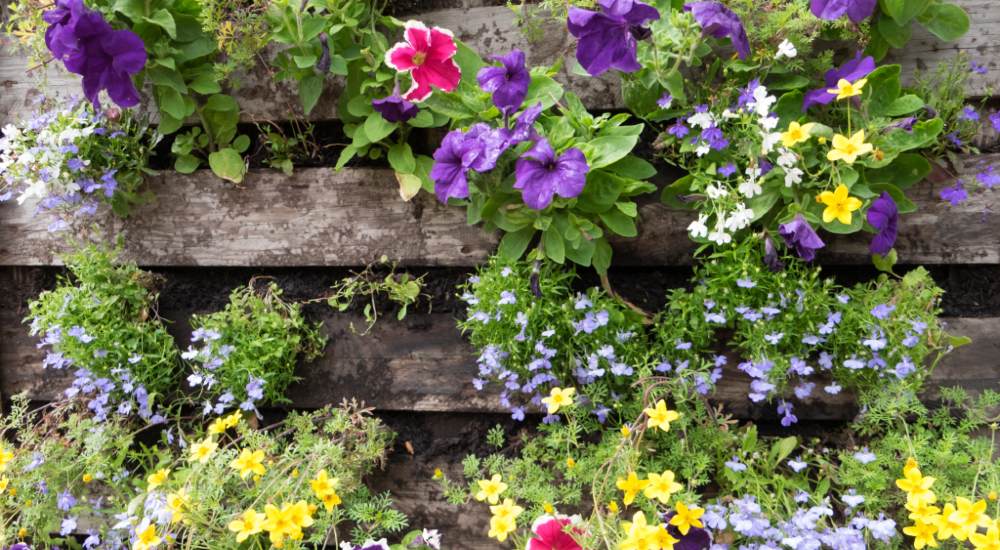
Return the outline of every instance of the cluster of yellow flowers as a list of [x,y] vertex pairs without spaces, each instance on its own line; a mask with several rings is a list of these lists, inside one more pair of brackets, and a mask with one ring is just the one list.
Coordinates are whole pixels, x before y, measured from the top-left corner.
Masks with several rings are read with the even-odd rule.
[[[7,465],[14,457],[14,453],[2,446],[0,446],[0,473],[6,472]],[[9,478],[5,475],[0,475],[0,494],[7,490],[10,482]]]
[[687,535],[692,527],[703,529],[704,525],[700,518],[705,513],[702,508],[693,506],[689,507],[680,501],[675,504],[675,512],[668,523],[654,524],[648,523],[643,512],[636,512],[633,516],[632,521],[623,522],[622,527],[626,537],[619,543],[618,550],[672,550],[679,539],[672,536],[668,530],[668,525],[674,526],[681,535]]
[[333,510],[337,505],[341,504],[342,500],[336,491],[339,481],[336,477],[330,478],[325,468],[318,472],[316,477],[310,481],[311,488],[318,499],[323,503],[325,508],[328,512]]
[[[896,485],[907,494],[906,508],[914,524],[902,529],[905,534],[914,537],[914,548],[920,550],[926,547],[937,548],[940,542],[953,538],[961,542],[968,540],[976,550],[1000,550],[1000,526],[996,519],[991,519],[986,513],[987,504],[985,500],[974,501],[958,496],[953,503],[945,503],[943,508],[934,505],[937,501],[937,497],[932,488],[936,478],[923,475],[915,459],[910,457],[903,469],[903,478],[896,480]],[[979,528],[985,528],[987,532],[983,534],[979,532]]]
[[517,528],[517,518],[525,510],[508,497],[500,504],[500,495],[507,490],[508,484],[502,481],[502,475],[496,474],[489,479],[477,480],[479,491],[473,496],[477,501],[489,503],[492,514],[488,536],[495,538],[499,541],[505,541],[509,535]]
[[278,507],[272,504],[266,504],[263,513],[258,512],[252,508],[245,511],[228,525],[229,530],[236,533],[236,542],[242,542],[251,536],[263,532],[267,531],[271,544],[276,548],[283,548],[286,538],[297,541],[303,539],[303,529],[311,526],[314,522],[312,515],[316,511],[316,506],[308,504],[303,499],[293,503],[285,503]]

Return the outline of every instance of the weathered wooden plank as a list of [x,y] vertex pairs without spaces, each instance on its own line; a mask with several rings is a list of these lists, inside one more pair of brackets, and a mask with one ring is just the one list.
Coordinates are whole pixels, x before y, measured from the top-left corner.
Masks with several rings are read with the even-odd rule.
[[[569,61],[575,54],[575,42],[560,21],[547,21],[532,33],[533,40],[529,40],[517,25],[513,13],[505,6],[483,6],[478,2],[467,2],[473,7],[444,9],[413,15],[421,20],[448,28],[484,56],[506,52],[515,47],[525,50],[531,63],[548,64],[560,60]],[[984,75],[971,75],[968,92],[970,96],[990,95],[997,87],[1000,66],[995,58],[1000,52],[1000,11],[991,0],[956,0],[971,13],[972,27],[967,35],[955,43],[944,44],[921,28],[915,30],[913,39],[905,49],[894,53],[892,60],[903,65],[905,74],[911,74],[914,68],[926,69],[941,61],[948,61],[955,53],[964,52],[992,70]],[[11,49],[13,40],[2,36],[0,54],[0,125],[23,117],[30,113],[35,100],[42,94],[63,96],[80,94],[78,78],[55,66],[26,73],[29,67],[25,58]],[[285,83],[275,83],[266,67],[259,67],[234,79],[245,121],[284,120],[301,114],[295,88]],[[622,104],[620,89],[613,74],[597,79],[571,74],[570,63],[564,63],[558,78],[579,95],[589,107],[597,109],[620,108]],[[342,82],[331,78],[319,103],[310,115],[313,120],[335,119],[337,98],[342,89]]]
[[[296,408],[315,408],[356,397],[383,411],[505,412],[495,390],[477,392],[470,383],[476,373],[475,354],[456,328],[451,314],[411,314],[402,324],[383,319],[368,335],[355,334],[350,328],[351,323],[361,327],[364,321],[354,315],[330,314],[323,326],[331,341],[325,355],[314,363],[300,366],[297,374],[305,380],[290,387],[289,396]],[[970,336],[974,342],[946,357],[933,375],[931,386],[959,385],[974,389],[997,388],[1000,373],[1000,318],[954,318],[948,319],[952,333]],[[0,392],[9,396],[25,390],[34,399],[45,401],[55,399],[69,383],[72,373],[40,369],[42,354],[16,317],[11,313],[0,313],[0,338],[5,344],[0,350]],[[733,367],[725,373],[714,398],[739,418],[773,417],[773,405],[753,405],[747,398],[750,379]],[[837,396],[819,398],[799,406],[800,418],[821,419],[844,419],[853,416],[853,397],[845,393]]]
[[[156,202],[139,208],[128,221],[105,219],[106,229],[126,232],[126,251],[130,257],[147,266],[361,266],[384,254],[408,265],[476,266],[494,249],[498,237],[466,224],[463,209],[445,207],[426,194],[409,203],[399,199],[395,177],[389,169],[357,168],[336,172],[329,168],[300,169],[290,177],[274,171],[252,170],[242,187],[235,187],[201,171],[191,175],[172,173],[150,178],[149,187],[157,196]],[[996,200],[992,191],[977,192],[963,204],[953,207],[936,196],[941,188],[952,183],[952,178],[940,173],[909,191],[920,210],[902,217],[898,245],[901,262],[932,264],[946,263],[989,264],[1000,263],[1000,217],[991,213]],[[641,206],[640,237],[615,241],[616,265],[673,265],[690,263],[694,246],[685,233],[692,214],[666,207],[651,197]],[[32,215],[33,205],[0,204],[0,265],[53,265],[65,243],[64,237],[47,233],[47,217]],[[828,263],[868,263],[867,233],[850,238],[837,238],[819,259]],[[968,180],[985,165],[1000,162],[1000,154],[965,158],[958,175]]]

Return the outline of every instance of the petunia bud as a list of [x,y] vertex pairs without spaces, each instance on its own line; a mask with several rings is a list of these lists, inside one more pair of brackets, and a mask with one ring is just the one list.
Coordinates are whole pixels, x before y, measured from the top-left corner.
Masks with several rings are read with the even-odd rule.
[[103,113],[104,117],[110,121],[116,121],[120,119],[122,112],[120,108],[116,106],[110,106],[105,109]]
[[768,268],[773,272],[778,272],[784,270],[784,265],[779,256],[777,250],[773,241],[769,235],[765,235],[764,242],[765,250],[764,261]]
[[329,71],[331,67],[331,55],[328,40],[328,35],[325,33],[320,33],[318,37],[321,47],[322,53],[320,58],[315,65],[315,69],[322,75],[326,75]]

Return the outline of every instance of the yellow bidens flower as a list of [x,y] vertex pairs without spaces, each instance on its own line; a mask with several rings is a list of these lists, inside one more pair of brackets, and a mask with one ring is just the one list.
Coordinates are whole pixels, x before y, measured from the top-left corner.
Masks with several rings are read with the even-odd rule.
[[264,514],[257,512],[251,508],[245,511],[238,519],[231,521],[228,525],[229,530],[236,533],[236,541],[241,543],[251,536],[262,532],[266,516]]
[[644,490],[644,494],[647,498],[659,500],[662,504],[667,504],[672,495],[683,489],[683,486],[675,481],[675,474],[669,470],[665,470],[662,474],[650,473],[648,476],[648,484]]
[[935,477],[924,477],[918,467],[915,460],[911,457],[903,469],[904,477],[896,480],[897,487],[907,493],[908,497],[908,501],[920,501],[933,502],[937,499],[934,494],[930,489],[935,481]]
[[609,502],[608,507],[609,512],[613,514],[617,514],[619,511],[619,507],[616,501],[613,500]]
[[[10,481],[6,476],[2,476],[4,477],[0,477],[0,493],[2,493],[8,489]],[[12,489],[12,493],[13,495],[13,491]]]
[[242,413],[240,411],[236,411],[222,419],[224,425],[227,429],[236,427],[239,424],[243,417]]
[[950,518],[955,511],[955,506],[951,503],[946,503],[943,508],[940,515],[934,518],[938,529],[937,536],[939,540],[945,540],[954,537],[960,540],[965,540],[967,534],[961,522],[953,522]]
[[184,514],[189,505],[189,496],[186,490],[182,488],[176,492],[168,494],[166,502],[171,514],[171,522],[175,523],[184,521]]
[[918,522],[911,526],[904,527],[903,533],[914,537],[913,545],[916,550],[920,550],[927,546],[934,548],[938,547],[938,543],[935,537],[937,530],[937,526],[931,523]]
[[92,474],[88,473],[84,473],[82,477],[82,480],[84,484],[88,484],[93,481],[94,478]]
[[434,471],[432,478],[436,480],[439,480],[444,478],[444,474],[442,470],[439,468],[435,468]]
[[18,529],[17,534],[18,538],[22,539],[26,537],[28,534],[28,530],[24,527],[22,527]]
[[555,509],[552,504],[546,501],[547,502],[543,502],[543,509],[546,514],[553,515],[555,514]]
[[639,492],[644,490],[646,486],[650,483],[649,480],[640,479],[634,471],[629,471],[627,478],[618,478],[616,481],[617,488],[623,491],[623,503],[627,506],[632,503]]
[[991,525],[988,529],[986,534],[972,533],[969,538],[976,550],[1000,550],[1000,528],[996,525]]
[[985,513],[987,506],[986,500],[980,500],[974,503],[968,499],[961,497],[957,497],[956,502],[955,511],[949,514],[948,520],[961,526],[961,532],[955,534],[955,538],[959,540],[964,540],[970,537],[976,531],[978,527],[987,527],[991,525],[990,517]]
[[339,479],[335,477],[330,478],[326,470],[322,469],[317,474],[315,478],[310,481],[310,485],[318,499],[323,502],[325,508],[328,512],[338,505],[342,502],[341,497],[336,493],[336,489],[339,484]]
[[574,458],[570,457],[567,457],[566,462],[567,468],[572,469],[576,466],[576,462]]
[[500,495],[508,488],[507,484],[503,482],[500,474],[494,474],[490,480],[478,480],[477,483],[479,490],[474,496],[477,501],[487,501],[491,504],[498,504]]
[[305,501],[301,500],[293,504],[287,503],[279,508],[269,503],[265,506],[263,530],[267,531],[272,545],[278,548],[283,547],[285,537],[295,540],[301,540],[303,535],[302,529],[311,526],[314,522],[311,516],[311,509]]
[[860,130],[849,137],[839,134],[835,134],[833,138],[832,147],[827,156],[828,160],[832,162],[840,160],[851,166],[859,156],[865,155],[873,151],[873,144],[865,142],[865,135],[864,130]]
[[548,414],[555,414],[560,408],[572,406],[574,402],[573,397],[575,393],[575,388],[568,388],[564,389],[556,387],[551,389],[550,395],[542,399],[542,403],[546,405]]
[[211,422],[207,430],[208,434],[213,435],[220,435],[224,433],[227,429],[225,419],[220,417]]
[[622,528],[625,533],[625,539],[619,542],[618,550],[648,550],[670,548],[678,541],[669,535],[664,526],[648,524],[643,512],[635,512],[631,522],[626,521],[622,522]]
[[191,446],[190,453],[190,460],[199,462],[203,464],[208,462],[208,461],[217,449],[219,445],[209,438],[208,438]]
[[631,430],[628,425],[622,425],[620,429],[620,434],[621,432],[622,437],[627,437],[631,434]]
[[918,522],[931,523],[935,522],[940,509],[928,502],[921,500],[909,501],[905,504],[905,508],[910,512],[908,516],[911,521]]
[[863,88],[867,81],[866,77],[859,80],[853,83],[845,79],[840,79],[837,84],[837,88],[829,89],[826,91],[831,94],[836,94],[836,99],[841,100],[860,95],[863,93]]
[[849,196],[848,188],[841,183],[834,192],[824,191],[817,196],[817,201],[826,205],[822,215],[824,223],[829,223],[835,219],[848,226],[852,220],[852,212],[859,209],[862,204],[861,200],[855,197]]
[[170,473],[170,469],[160,469],[147,477],[147,491],[150,491],[160,486],[166,482]]
[[790,148],[798,144],[810,140],[812,128],[817,124],[813,123],[807,123],[801,126],[798,122],[792,121],[789,125],[787,130],[781,134],[782,143],[785,148]]
[[156,532],[155,525],[150,523],[148,519],[144,519],[136,528],[135,535],[135,539],[133,543],[133,550],[148,550],[160,544],[162,540]]
[[665,401],[661,399],[657,401],[654,408],[645,408],[644,412],[648,418],[647,424],[649,428],[658,428],[664,431],[669,431],[670,427],[670,423],[680,418],[680,414],[676,411],[668,410]]
[[516,518],[523,512],[523,508],[515,504],[513,500],[508,498],[502,504],[490,506],[490,510],[492,514],[488,536],[496,539],[501,542],[506,540],[507,536],[516,529]]
[[7,468],[7,464],[13,460],[14,456],[13,452],[9,451],[4,447],[0,446],[0,472],[4,472]]
[[264,454],[262,450],[251,451],[248,449],[243,449],[238,457],[231,461],[229,466],[239,472],[241,479],[246,479],[251,473],[260,476],[264,474],[266,470],[263,464]]
[[700,519],[704,513],[704,509],[693,506],[689,508],[683,502],[676,502],[675,509],[676,514],[670,519],[670,524],[677,527],[678,531],[683,535],[687,535],[691,527],[701,528],[705,526]]

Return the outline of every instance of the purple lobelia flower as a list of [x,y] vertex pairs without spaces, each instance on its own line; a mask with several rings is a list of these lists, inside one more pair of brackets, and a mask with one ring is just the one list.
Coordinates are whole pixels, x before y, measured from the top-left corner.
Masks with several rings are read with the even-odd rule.
[[467,132],[456,130],[449,132],[433,155],[435,162],[430,172],[430,177],[435,183],[435,192],[439,200],[445,204],[449,198],[467,198],[469,194],[467,175],[468,169],[483,172],[493,169],[499,156],[506,148],[509,141],[503,134],[483,123],[474,124]]
[[641,68],[636,57],[637,40],[647,38],[651,32],[643,26],[647,22],[660,19],[659,13],[653,6],[634,0],[597,0],[603,10],[599,12],[574,7],[570,8],[568,16],[568,28],[570,33],[578,39],[577,52],[577,60],[591,76],[599,76],[611,68],[615,68],[624,72],[635,72]]
[[858,23],[871,16],[877,3],[877,0],[811,0],[810,7],[813,14],[820,19],[831,20],[836,20],[846,14],[852,22]]
[[530,81],[530,74],[525,63],[525,54],[519,49],[515,49],[505,56],[494,56],[493,59],[501,62],[501,66],[490,66],[484,67],[478,72],[477,81],[483,90],[492,93],[493,102],[506,117],[517,111],[525,99]]
[[954,186],[946,187],[941,190],[939,194],[940,198],[949,202],[952,206],[956,206],[968,199],[968,193],[965,189],[962,180],[957,180]]
[[825,244],[801,214],[798,214],[794,219],[789,222],[779,226],[779,233],[782,237],[789,248],[794,248],[799,257],[806,261],[811,261],[815,258],[816,250],[823,248]]
[[99,12],[87,9],[80,0],[58,0],[55,8],[44,13],[42,18],[50,25],[46,32],[46,43],[53,55],[62,61],[67,70],[83,77],[84,95],[99,109],[99,92],[105,89],[115,103],[125,108],[139,104],[139,96],[131,77],[142,70],[146,64],[147,56],[142,39],[131,30],[114,30]]
[[542,138],[517,161],[515,169],[516,177],[514,188],[521,189],[523,199],[526,205],[535,210],[542,210],[550,204],[555,194],[565,198],[572,198],[580,195],[584,188],[589,167],[582,151],[576,148],[570,148],[557,156],[548,141]]
[[866,76],[875,70],[875,60],[871,57],[862,57],[860,51],[854,58],[846,62],[838,68],[827,71],[824,76],[825,86],[805,93],[803,104],[803,112],[815,105],[825,105],[835,101],[836,95],[829,93],[828,89],[834,89],[841,78],[854,82]]
[[703,30],[703,33],[718,38],[729,37],[740,59],[746,59],[751,53],[748,36],[740,19],[733,11],[720,2],[714,1],[690,2],[684,5],[684,11],[690,11]]
[[870,244],[870,250],[873,254],[886,255],[893,247],[897,236],[898,216],[898,209],[896,204],[887,192],[882,192],[881,196],[874,201],[867,212],[867,220],[877,231]]
[[405,122],[418,115],[419,109],[417,105],[402,98],[397,91],[391,95],[384,98],[372,100],[372,106],[386,121],[394,123]]

